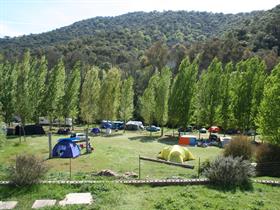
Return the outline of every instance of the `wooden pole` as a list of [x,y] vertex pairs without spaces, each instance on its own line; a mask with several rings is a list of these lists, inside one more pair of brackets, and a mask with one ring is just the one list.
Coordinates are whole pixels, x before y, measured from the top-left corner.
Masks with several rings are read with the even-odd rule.
[[199,156],[198,165],[198,179],[200,176],[200,158]]
[[194,166],[190,165],[183,164],[171,162],[163,160],[154,159],[146,157],[143,157],[139,156],[139,162],[141,158],[141,160],[144,160],[154,162],[161,163],[169,165],[171,165],[185,168],[194,169]]
[[52,143],[51,136],[51,132],[48,132],[48,136],[49,150],[49,159],[53,158],[52,157]]
[[139,168],[138,175],[138,179],[141,179],[141,159],[139,154]]
[[88,154],[90,151],[89,145],[88,134],[88,128],[85,129],[86,137],[86,153]]
[[69,167],[70,173],[70,181],[71,179],[71,159],[73,158],[70,158],[70,164],[69,165],[70,169]]

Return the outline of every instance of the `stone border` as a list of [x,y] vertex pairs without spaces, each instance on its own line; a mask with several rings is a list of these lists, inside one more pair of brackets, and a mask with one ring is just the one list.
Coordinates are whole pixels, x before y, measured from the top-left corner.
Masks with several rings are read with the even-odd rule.
[[[38,183],[43,184],[69,184],[73,185],[88,184],[109,183],[118,183],[122,184],[139,185],[153,185],[157,186],[176,185],[203,185],[208,184],[210,183],[208,179],[162,179],[144,180],[135,179],[131,180],[115,180],[109,181],[93,180],[69,181],[65,180],[57,181],[59,180],[49,181],[41,181]],[[272,185],[280,186],[280,181],[268,180],[252,180],[253,182],[258,183]],[[9,181],[0,181],[0,185],[8,185],[12,183]]]

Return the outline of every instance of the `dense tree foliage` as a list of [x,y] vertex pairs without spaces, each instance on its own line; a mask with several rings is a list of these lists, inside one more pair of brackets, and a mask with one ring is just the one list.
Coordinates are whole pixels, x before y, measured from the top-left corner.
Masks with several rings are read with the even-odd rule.
[[262,135],[272,143],[276,144],[280,144],[280,114],[279,116],[280,108],[280,64],[273,69],[273,70],[271,75],[266,79],[264,89],[264,96],[260,106],[260,109],[257,121],[257,123],[260,129]]

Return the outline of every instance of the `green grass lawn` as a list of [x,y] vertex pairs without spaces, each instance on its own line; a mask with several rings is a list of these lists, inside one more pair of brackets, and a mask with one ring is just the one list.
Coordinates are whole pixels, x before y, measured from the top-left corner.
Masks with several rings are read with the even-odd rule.
[[45,208],[46,209],[94,209],[105,210],[109,209],[114,210],[144,210],[148,209],[175,210],[195,210],[199,209],[220,210],[275,210],[280,209],[280,202],[279,198],[280,188],[266,185],[254,184],[251,189],[243,190],[239,189],[223,190],[209,186],[179,186],[157,187],[144,186],[138,187],[120,184],[106,183],[105,184],[85,185],[78,186],[60,185],[40,185],[29,188],[22,188],[20,189],[9,187],[0,186],[0,200],[15,200],[19,201],[17,209],[23,210],[30,208],[35,200],[45,198],[62,200],[67,193],[74,192],[91,192],[94,198],[94,204],[90,206],[81,206]]
[[[122,131],[117,132],[119,133],[114,133],[110,136],[106,137],[101,136],[91,137],[91,143],[94,148],[94,152],[88,155],[84,155],[72,160],[72,172],[74,175],[74,179],[87,178],[94,178],[88,175],[106,168],[121,174],[128,171],[138,173],[138,159],[139,155],[149,157],[155,158],[162,148],[169,145],[177,144],[178,140],[175,138],[167,137],[159,138],[158,134],[153,134],[153,136],[149,136],[149,133],[143,132],[126,132],[124,135]],[[197,177],[198,159],[202,162],[206,159],[214,157],[221,153],[221,149],[214,147],[203,148],[195,147],[189,147],[190,150],[197,159],[186,163],[197,167],[194,170],[148,162],[141,161],[141,178],[169,178],[173,176],[180,177],[189,177],[187,178]],[[27,137],[26,141],[18,145],[19,139],[17,138],[9,138],[4,148],[0,149],[0,154],[1,176],[4,176],[3,172],[5,171],[9,164],[13,162],[17,154],[23,154],[27,153],[34,154],[43,158],[48,158],[48,140],[47,136],[38,136],[34,137]],[[68,178],[69,168],[69,159],[53,159],[46,161],[50,168],[48,175],[51,178]],[[52,142],[53,146],[61,136],[53,135]]]
[[[0,186],[0,200],[15,200],[19,201],[17,209],[30,209],[34,200],[43,198],[62,200],[68,192],[91,192],[94,197],[94,205],[86,207],[76,206],[63,208],[66,209],[117,209],[121,210],[140,209],[187,209],[249,209],[270,209],[275,210],[280,209],[280,199],[279,201],[280,188],[276,187],[258,184],[253,184],[251,188],[247,189],[232,189],[228,190],[207,186],[177,186],[159,187],[141,186],[137,187],[120,184],[108,183],[101,184],[72,186],[68,185],[37,185],[30,187],[19,188],[4,186]],[[129,171],[138,173],[138,159],[139,155],[155,158],[160,150],[165,146],[177,144],[177,138],[166,137],[160,138],[155,134],[151,137],[146,132],[119,132],[107,137],[91,137],[91,143],[95,149],[94,152],[88,155],[83,155],[72,161],[72,170],[74,174],[73,179],[96,179],[97,177],[90,175],[103,169],[110,169],[120,174]],[[222,153],[222,149],[215,147],[202,148],[196,147],[189,147],[189,149],[197,159],[186,164],[195,165],[196,169],[192,170],[154,163],[146,162],[141,162],[142,174],[142,178],[163,178],[174,177],[191,178],[197,176],[198,157],[202,161],[213,158]],[[5,172],[10,164],[14,161],[16,155],[29,153],[37,155],[43,158],[47,159],[48,155],[48,140],[47,136],[36,136],[32,137],[28,137],[24,143],[18,144],[19,138],[12,138],[8,139],[5,147],[0,149],[0,179],[5,179]],[[46,161],[50,168],[46,179],[68,179],[69,175],[69,160],[61,159],[53,159]],[[61,136],[53,135],[53,146]],[[46,208],[47,209],[64,209],[60,207]]]

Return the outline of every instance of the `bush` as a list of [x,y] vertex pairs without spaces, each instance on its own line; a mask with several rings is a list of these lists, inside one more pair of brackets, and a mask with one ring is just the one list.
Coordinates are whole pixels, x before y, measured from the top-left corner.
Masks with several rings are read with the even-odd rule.
[[15,166],[10,168],[9,175],[10,181],[14,184],[18,186],[32,185],[33,184],[38,183],[39,180],[44,176],[47,171],[47,167],[45,163],[40,159],[36,157],[33,155],[21,155],[16,157],[16,164]]
[[213,183],[223,186],[242,186],[249,183],[249,177],[253,176],[255,171],[253,166],[251,165],[249,161],[245,160],[244,161],[241,157],[237,157],[233,158],[232,156],[225,157],[221,156],[218,156],[215,160],[210,163],[210,167],[209,167],[205,170],[203,174]]
[[262,144],[257,148],[256,155],[256,160],[257,164],[256,171],[257,169],[257,174],[261,176],[273,176],[280,177],[280,146],[269,144]]
[[5,125],[4,124],[0,122],[0,149],[4,144],[6,139],[5,132]]
[[233,138],[231,142],[227,145],[226,146],[224,152],[224,156],[241,157],[245,160],[249,160],[252,158],[253,152],[253,147],[251,143],[248,139],[248,138],[244,136],[239,136],[241,137],[237,137]]

